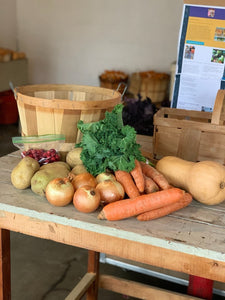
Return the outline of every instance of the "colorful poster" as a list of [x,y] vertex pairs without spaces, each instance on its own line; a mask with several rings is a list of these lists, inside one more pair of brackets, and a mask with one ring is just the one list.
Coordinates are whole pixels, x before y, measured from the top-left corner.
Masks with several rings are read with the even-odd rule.
[[224,74],[225,56],[225,8],[219,7],[194,6],[184,5],[183,17],[181,26],[178,53],[177,66],[174,89],[171,107],[196,110],[201,111],[212,111],[218,89],[222,89],[225,88]]

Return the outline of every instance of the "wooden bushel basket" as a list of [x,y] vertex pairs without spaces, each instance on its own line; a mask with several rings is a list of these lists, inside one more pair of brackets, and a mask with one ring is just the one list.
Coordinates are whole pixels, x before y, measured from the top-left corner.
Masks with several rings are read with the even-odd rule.
[[65,143],[78,143],[81,139],[81,134],[77,127],[78,120],[83,120],[85,123],[98,121],[105,118],[105,111],[111,111],[114,107],[116,105],[121,102],[121,95],[119,92],[108,89],[96,87],[75,85],[61,85],[34,85],[22,86],[15,89],[17,103],[21,125],[21,134],[24,136],[51,134],[65,134]]
[[169,87],[170,77],[168,74],[164,73],[160,73],[153,71],[148,71],[144,72],[137,72],[132,74],[130,80],[129,88],[129,92],[135,96],[136,97],[141,96],[142,100],[146,100],[146,97],[150,98],[153,103],[160,103],[165,100],[167,96],[169,91]]
[[176,156],[191,161],[213,160],[225,164],[225,90],[219,90],[216,97],[213,112],[203,112],[172,108],[161,108],[154,116],[153,154],[155,159],[159,159],[168,155]]

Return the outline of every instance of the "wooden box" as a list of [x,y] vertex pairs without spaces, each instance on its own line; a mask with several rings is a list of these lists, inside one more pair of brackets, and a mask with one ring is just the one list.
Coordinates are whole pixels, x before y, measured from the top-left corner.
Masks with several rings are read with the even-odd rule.
[[213,112],[203,112],[180,109],[172,108],[161,108],[154,116],[153,154],[155,159],[159,159],[168,155],[176,156],[191,161],[213,160],[225,164],[225,90],[219,90],[216,97]]

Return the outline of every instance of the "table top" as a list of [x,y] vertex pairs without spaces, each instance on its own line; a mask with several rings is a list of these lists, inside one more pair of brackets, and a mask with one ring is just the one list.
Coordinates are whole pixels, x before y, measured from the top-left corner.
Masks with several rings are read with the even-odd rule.
[[134,218],[118,221],[97,220],[98,211],[88,214],[78,212],[71,203],[65,207],[54,207],[44,198],[33,193],[29,188],[25,190],[19,190],[13,187],[10,180],[10,175],[13,168],[21,160],[19,151],[0,158],[0,227],[11,230],[81,247],[149,264],[215,280],[225,282],[225,203],[213,206],[207,206],[193,200],[190,206],[165,217],[156,220],[141,222]]

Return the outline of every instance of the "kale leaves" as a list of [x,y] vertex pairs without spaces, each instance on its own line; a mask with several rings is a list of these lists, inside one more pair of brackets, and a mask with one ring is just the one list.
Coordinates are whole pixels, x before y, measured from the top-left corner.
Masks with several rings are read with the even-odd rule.
[[83,134],[81,142],[75,145],[77,147],[82,147],[81,158],[88,172],[89,172],[95,176],[109,169],[114,171],[118,170],[131,171],[135,166],[135,160],[144,161],[145,159],[142,155],[140,149],[140,145],[136,143],[136,132],[134,128],[128,125],[124,126],[122,116],[123,104],[117,104],[111,112],[105,112],[105,119],[91,123],[84,123],[81,119],[78,123],[77,127]]

